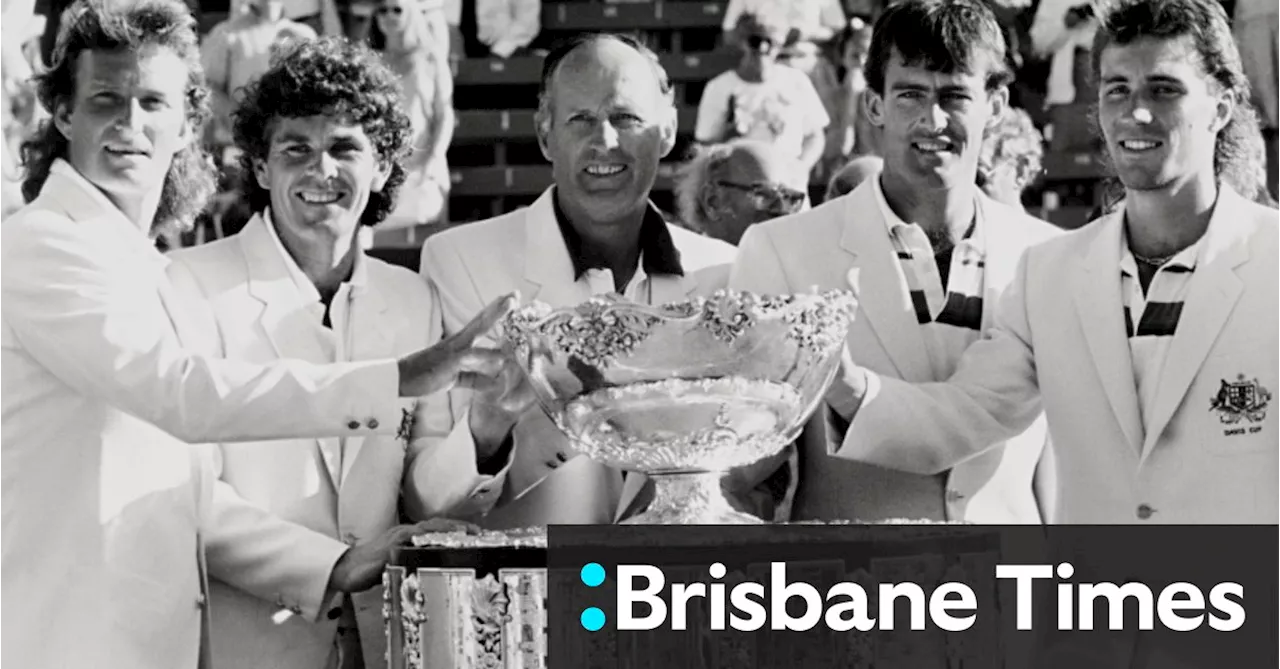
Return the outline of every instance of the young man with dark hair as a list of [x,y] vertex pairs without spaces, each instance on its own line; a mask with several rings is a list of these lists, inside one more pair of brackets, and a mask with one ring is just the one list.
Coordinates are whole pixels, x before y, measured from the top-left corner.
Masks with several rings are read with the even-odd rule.
[[[374,52],[337,37],[303,42],[280,54],[273,66],[248,88],[234,119],[244,173],[255,175],[246,194],[256,213],[237,235],[170,254],[169,276],[202,333],[204,353],[260,362],[288,356],[319,364],[394,357],[433,344],[441,338],[441,311],[435,294],[412,272],[366,255],[359,242],[360,228],[377,224],[393,209],[402,189],[412,134],[398,79]],[[495,503],[511,452],[478,452],[465,421],[451,429],[447,392],[423,400],[422,423],[407,443],[381,436],[289,439],[266,443],[223,443],[212,446],[217,477],[207,538],[215,664],[234,667],[267,665],[281,669],[314,669],[379,664],[386,653],[381,614],[380,564],[355,578],[344,578],[342,558],[352,546],[392,546],[420,528],[397,526],[401,508],[413,519],[477,518]],[[292,524],[291,528],[245,511],[250,507],[267,511]]]
[[[1027,251],[986,338],[972,346],[946,383],[916,385],[857,367],[844,374],[853,392],[844,414],[854,420],[843,443],[832,445],[835,456],[922,473],[936,472],[982,454],[1031,422],[1044,406],[1061,476],[1055,519],[1067,523],[1276,523],[1280,516],[1277,474],[1280,428],[1272,399],[1278,385],[1276,212],[1249,201],[1231,187],[1232,175],[1252,169],[1256,117],[1247,102],[1249,90],[1223,7],[1213,0],[1125,0],[1108,7],[1093,48],[1093,69],[1099,80],[1098,119],[1125,195],[1117,210],[1083,228]],[[851,355],[867,364],[867,354],[852,347]]]
[[[1002,33],[988,7],[979,0],[910,0],[890,6],[875,25],[867,65],[870,121],[883,130],[884,169],[849,193],[810,211],[753,226],[743,238],[729,287],[769,294],[806,292],[811,288],[855,290],[861,307],[848,338],[849,349],[880,374],[916,382],[947,379],[965,349],[993,322],[995,302],[1012,279],[1023,250],[1054,235],[1053,227],[990,199],[974,185],[984,134],[1006,110],[1009,76]],[[826,456],[845,437],[839,415],[852,397],[840,382],[827,397],[837,420],[827,421],[820,411],[802,435],[794,503],[782,500],[780,519],[810,520],[923,518],[991,523],[1039,523],[1043,514],[1032,485],[1045,441],[1042,423],[1007,436],[1009,443],[948,469],[920,476]],[[747,486],[775,465],[766,463],[734,475],[745,477]],[[871,433],[863,439],[886,442],[891,435]]]

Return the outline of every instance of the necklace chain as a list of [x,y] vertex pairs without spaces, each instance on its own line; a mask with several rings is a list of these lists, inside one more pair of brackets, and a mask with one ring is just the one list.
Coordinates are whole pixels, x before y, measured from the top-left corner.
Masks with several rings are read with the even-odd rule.
[[1136,260],[1145,265],[1156,267],[1161,267],[1178,253],[1175,253],[1160,257],[1156,257],[1150,258],[1131,252]]

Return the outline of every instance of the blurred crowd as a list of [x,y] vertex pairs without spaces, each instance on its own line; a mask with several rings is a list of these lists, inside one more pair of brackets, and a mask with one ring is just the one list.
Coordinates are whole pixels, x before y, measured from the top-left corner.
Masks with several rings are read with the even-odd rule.
[[[700,97],[694,134],[698,146],[680,171],[677,214],[691,229],[707,228],[709,212],[726,211],[735,200],[754,202],[762,212],[786,207],[791,193],[806,193],[810,184],[826,184],[828,194],[843,192],[877,167],[881,141],[867,114],[867,83],[862,71],[871,41],[871,26],[886,0],[728,0],[723,17],[722,48],[741,54],[735,67],[710,79]],[[542,0],[232,0],[228,17],[203,36],[202,59],[213,94],[214,117],[203,140],[223,173],[223,185],[197,235],[220,237],[249,218],[237,185],[240,178],[231,119],[239,90],[269,67],[272,53],[291,41],[336,34],[373,46],[401,79],[413,128],[413,154],[401,203],[379,229],[447,222],[450,177],[447,155],[456,125],[452,73],[460,59],[538,54]],[[1088,108],[1096,102],[1096,85],[1089,81],[1088,51],[1097,27],[1091,4],[1068,0],[989,0],[1001,20],[1011,47],[1009,58],[1017,79],[1011,88],[1014,110],[990,133],[978,181],[993,197],[1017,205],[1042,173],[1046,152],[1084,153],[1100,147]],[[20,142],[44,114],[27,80],[48,61],[56,28],[31,0],[6,0],[4,11],[4,213],[20,207]],[[1236,35],[1263,125],[1258,150],[1257,199],[1266,201],[1276,196],[1277,76],[1277,5],[1267,0],[1236,0],[1227,8],[1234,12]],[[724,165],[747,160],[779,178],[768,194],[724,185],[737,182],[718,177]],[[63,0],[55,0],[45,11],[55,14]]]

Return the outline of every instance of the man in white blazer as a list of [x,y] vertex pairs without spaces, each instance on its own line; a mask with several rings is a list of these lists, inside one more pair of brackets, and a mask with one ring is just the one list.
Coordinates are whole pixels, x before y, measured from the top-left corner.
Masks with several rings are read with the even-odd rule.
[[1227,184],[1252,169],[1248,139],[1257,129],[1239,59],[1223,9],[1212,0],[1129,0],[1115,5],[1102,22],[1093,57],[1099,82],[1099,123],[1126,196],[1121,208],[1086,227],[1028,250],[1005,294],[988,337],[971,348],[947,383],[916,385],[858,369],[847,375],[855,396],[853,425],[835,455],[921,473],[937,471],[976,456],[1029,423],[1043,404],[1060,471],[1057,520],[1066,523],[1275,523],[1280,520],[1278,415],[1272,399],[1278,383],[1276,212],[1247,201]]
[[[3,639],[0,660],[7,667],[105,667],[170,669],[195,667],[201,660],[204,605],[201,519],[212,491],[209,475],[186,442],[411,433],[416,398],[449,387],[460,373],[497,373],[503,357],[469,345],[510,307],[499,304],[463,336],[401,358],[323,366],[294,361],[258,364],[203,357],[185,350],[190,332],[151,235],[161,226],[192,218],[214,183],[203,154],[191,142],[208,110],[202,90],[194,24],[185,5],[171,0],[146,0],[116,7],[80,2],[68,9],[56,60],[39,82],[41,101],[54,115],[32,138],[24,195],[34,200],[0,227],[0,313],[2,512]],[[375,575],[386,555],[351,549],[334,565],[338,590]]]
[[[848,337],[848,347],[862,364],[884,375],[916,382],[945,380],[966,346],[991,325],[994,308],[1025,249],[1056,234],[1054,227],[989,199],[974,183],[984,130],[998,120],[1007,103],[1005,48],[997,20],[983,5],[963,0],[901,2],[886,10],[875,28],[867,65],[871,122],[884,130],[884,170],[849,193],[812,210],[753,227],[744,238],[729,282],[732,289],[772,294],[808,292],[813,287],[854,291],[860,306]],[[998,524],[1039,523],[1042,519],[1033,484],[1045,439],[1042,421],[1004,444],[939,474],[921,475],[828,457],[829,444],[843,440],[844,425],[826,419],[824,410],[817,413],[799,440],[799,467],[790,517],[795,520],[922,518]],[[840,384],[832,389],[833,404],[840,404]]]
[[[257,175],[246,187],[247,200],[264,207],[237,236],[171,253],[170,276],[180,295],[206,318],[210,355],[263,363],[285,357],[321,364],[392,357],[412,352],[441,339],[440,314],[433,291],[412,272],[366,255],[359,244],[358,227],[375,224],[395,207],[407,135],[397,131],[408,126],[394,76],[371,50],[327,37],[303,44],[285,55],[248,89],[236,115],[236,134],[245,169]],[[501,490],[503,457],[477,453],[465,420],[451,431],[447,393],[427,399],[423,436],[407,444],[384,436],[302,439],[285,442],[220,444],[214,450],[218,476],[209,531],[213,658],[218,665],[309,669],[350,666],[344,656],[359,653],[366,668],[386,663],[381,588],[335,597],[329,591],[330,571],[348,547],[395,530],[403,482],[404,509],[421,519],[442,515],[474,517],[488,510]],[[312,531],[305,537],[268,536],[243,506],[257,506]],[[316,206],[292,197],[293,193],[347,188],[356,194],[338,206]],[[316,112],[302,117],[289,115],[288,109]]]
[[[455,332],[493,295],[519,290],[522,297],[559,307],[572,306],[599,294],[614,293],[649,305],[684,300],[723,287],[734,248],[667,223],[648,198],[662,158],[670,152],[677,134],[671,84],[652,52],[624,37],[593,34],[560,46],[545,61],[537,128],[542,151],[552,163],[555,182],[532,206],[499,217],[463,226],[429,238],[423,249],[421,272],[439,290],[447,333]],[[516,455],[501,499],[482,524],[489,526],[611,523],[624,514],[643,487],[644,476],[627,476],[625,493],[622,473],[569,453],[567,440],[536,406],[514,415],[471,403],[472,423],[480,417],[496,441],[513,434]]]

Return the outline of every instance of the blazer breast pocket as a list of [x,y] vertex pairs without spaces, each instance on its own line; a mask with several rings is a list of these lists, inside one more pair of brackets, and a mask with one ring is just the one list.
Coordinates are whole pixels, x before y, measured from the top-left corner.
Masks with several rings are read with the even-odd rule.
[[1228,353],[1209,358],[1201,372],[1201,381],[1191,389],[1200,396],[1187,397],[1183,410],[1191,412],[1194,421],[1201,426],[1204,445],[1213,456],[1234,457],[1246,454],[1275,453],[1280,446],[1280,406],[1276,406],[1277,374],[1275,367],[1264,369],[1266,365],[1246,354]]

